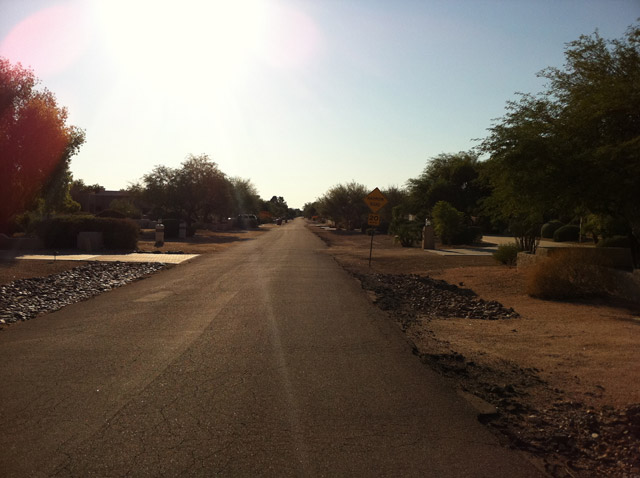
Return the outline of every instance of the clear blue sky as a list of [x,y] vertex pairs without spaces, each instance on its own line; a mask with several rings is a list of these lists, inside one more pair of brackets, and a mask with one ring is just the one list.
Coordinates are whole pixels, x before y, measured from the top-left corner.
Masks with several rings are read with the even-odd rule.
[[252,180],[262,197],[283,196],[293,208],[318,198],[333,185],[354,180],[371,188],[402,184],[421,173],[430,157],[471,149],[517,91],[536,92],[543,86],[535,73],[548,66],[562,66],[565,44],[597,29],[604,38],[619,38],[640,16],[640,0],[413,0],[264,0],[168,0],[74,0],[70,1],[0,0],[0,55],[33,68],[40,79],[70,111],[70,123],[86,129],[87,141],[70,166],[75,177],[113,189],[124,188],[159,164],[177,168],[189,153],[209,155],[226,174]]

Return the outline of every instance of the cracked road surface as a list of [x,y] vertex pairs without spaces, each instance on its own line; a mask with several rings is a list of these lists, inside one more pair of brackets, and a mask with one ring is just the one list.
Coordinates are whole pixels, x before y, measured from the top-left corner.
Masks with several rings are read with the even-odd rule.
[[472,409],[438,376],[416,358],[397,327],[369,301],[358,284],[324,252],[325,245],[298,220],[217,255],[201,256],[194,261],[0,332],[0,474],[9,477],[60,476],[339,476],[534,477],[543,476],[520,455],[503,447],[477,420]]

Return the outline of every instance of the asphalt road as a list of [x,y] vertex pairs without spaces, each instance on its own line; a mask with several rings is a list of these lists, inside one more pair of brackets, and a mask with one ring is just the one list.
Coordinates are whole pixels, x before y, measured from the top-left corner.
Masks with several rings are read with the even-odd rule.
[[332,476],[525,477],[542,476],[522,456],[503,447],[477,420],[473,409],[413,355],[398,328],[370,303],[356,281],[343,271],[326,252],[323,243],[297,220],[218,255],[204,256],[149,278],[0,332],[0,475],[10,477],[59,476]]

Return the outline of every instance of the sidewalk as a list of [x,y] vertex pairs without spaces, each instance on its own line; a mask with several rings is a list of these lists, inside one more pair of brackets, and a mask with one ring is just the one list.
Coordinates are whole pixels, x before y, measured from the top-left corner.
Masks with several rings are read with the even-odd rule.
[[[425,249],[425,251],[434,254],[444,256],[483,256],[493,254],[497,249],[499,245],[514,243],[515,239],[510,236],[501,236],[485,235],[482,239],[483,246],[471,247],[458,247],[452,246],[447,248],[443,247],[436,249]],[[578,244],[571,242],[563,242],[559,243],[551,240],[540,240],[538,247],[591,247],[592,243],[586,243]]]
[[150,262],[176,264],[195,258],[198,254],[137,253],[117,254],[88,254],[68,252],[64,252],[60,254],[54,255],[50,253],[44,254],[32,254],[28,253],[24,254],[12,251],[0,251],[0,260],[35,260],[52,261],[56,260],[65,261],[85,261],[108,262]]

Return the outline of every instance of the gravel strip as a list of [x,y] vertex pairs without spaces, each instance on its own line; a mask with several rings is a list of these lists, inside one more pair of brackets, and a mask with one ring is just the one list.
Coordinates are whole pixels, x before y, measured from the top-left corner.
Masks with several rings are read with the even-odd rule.
[[353,273],[361,282],[363,288],[374,292],[376,296],[376,303],[381,309],[413,315],[418,314],[431,317],[448,318],[456,317],[472,319],[489,320],[511,319],[519,318],[519,314],[511,308],[506,308],[497,301],[486,301],[478,297],[472,290],[459,287],[440,280],[433,279],[427,276],[422,276],[411,274],[372,274],[368,275]]
[[0,325],[8,324],[31,319],[42,314],[58,310],[67,305],[84,300],[114,288],[122,286],[156,272],[166,267],[165,263],[132,263],[118,262],[106,263],[92,262],[60,273],[38,278],[33,278],[17,280],[5,285],[0,286]]

